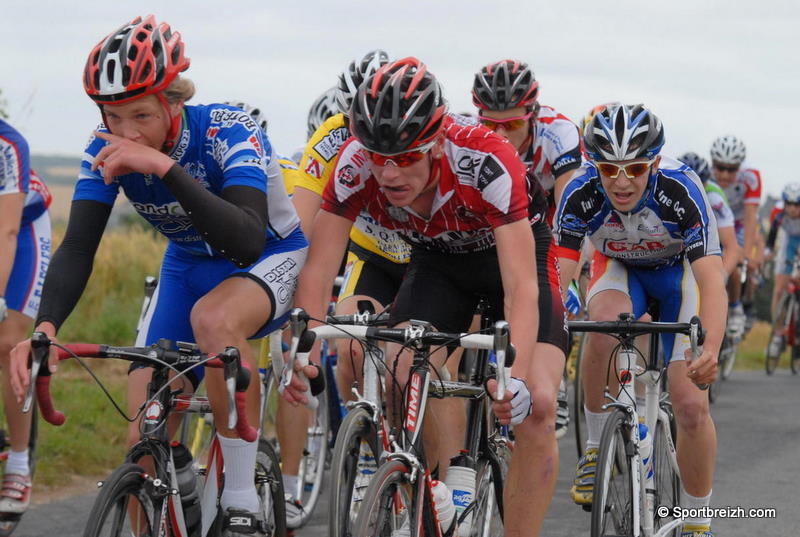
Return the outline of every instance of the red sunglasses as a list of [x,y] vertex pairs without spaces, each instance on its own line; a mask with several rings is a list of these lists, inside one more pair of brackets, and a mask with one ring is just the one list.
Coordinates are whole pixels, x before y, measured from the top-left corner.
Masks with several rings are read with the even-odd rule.
[[505,130],[510,131],[517,130],[525,126],[529,121],[533,113],[528,113],[522,116],[519,116],[502,119],[480,116],[478,118],[481,123],[492,131],[496,131],[501,125]]
[[371,161],[378,166],[385,166],[390,163],[397,167],[402,168],[407,167],[422,160],[427,152],[435,145],[436,141],[424,145],[412,151],[391,155],[385,155],[367,150],[365,150]]

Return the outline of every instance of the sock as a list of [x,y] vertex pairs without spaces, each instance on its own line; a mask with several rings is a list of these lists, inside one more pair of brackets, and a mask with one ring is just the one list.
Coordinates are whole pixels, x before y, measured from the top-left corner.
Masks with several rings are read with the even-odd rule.
[[288,494],[295,498],[297,492],[299,480],[299,475],[294,475],[282,474],[282,478],[284,490],[284,493]]
[[[682,486],[681,489],[681,507],[688,509],[698,509],[710,506],[711,491],[708,495],[702,497],[695,497],[688,494]],[[710,525],[711,521],[711,517],[687,517],[684,521],[684,525]]]
[[219,440],[223,455],[225,475],[225,483],[220,503],[223,510],[232,507],[252,512],[257,512],[259,508],[259,502],[255,486],[255,465],[258,445],[258,441],[248,442],[238,438],[228,438],[218,435]]
[[9,474],[30,475],[29,462],[29,452],[26,448],[26,450],[19,452],[11,450],[8,457],[5,468],[5,473]]
[[587,435],[586,448],[598,448],[606,422],[610,413],[606,412],[595,413],[590,411],[584,406],[587,425]]

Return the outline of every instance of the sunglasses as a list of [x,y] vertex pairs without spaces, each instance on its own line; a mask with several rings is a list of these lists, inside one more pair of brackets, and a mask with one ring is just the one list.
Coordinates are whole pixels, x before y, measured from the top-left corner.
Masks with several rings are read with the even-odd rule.
[[616,179],[622,171],[628,179],[633,179],[646,173],[655,160],[650,160],[643,162],[635,162],[624,165],[622,165],[610,162],[596,162],[595,165],[602,175],[612,179]]
[[522,116],[520,116],[503,119],[492,118],[483,116],[479,116],[479,120],[484,126],[493,131],[495,131],[501,126],[508,131],[518,130],[528,124],[533,113],[529,113]]
[[386,166],[390,163],[399,168],[407,167],[422,160],[424,156],[435,144],[436,139],[434,141],[424,145],[412,151],[391,155],[385,155],[367,150],[366,152],[372,162],[378,166]]
[[726,165],[718,163],[714,163],[713,165],[715,169],[716,169],[722,172],[738,172],[740,166],[736,165]]

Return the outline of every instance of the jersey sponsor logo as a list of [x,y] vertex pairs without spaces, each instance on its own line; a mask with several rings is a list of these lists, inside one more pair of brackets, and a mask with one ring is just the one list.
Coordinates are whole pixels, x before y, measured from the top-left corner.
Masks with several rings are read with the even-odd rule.
[[[486,157],[486,153],[462,147],[454,146],[456,150],[453,156],[450,160],[460,183],[470,185],[476,185],[476,171]],[[452,149],[453,146],[448,147],[445,148]]]
[[240,110],[215,109],[211,111],[210,118],[215,123],[219,123],[221,127],[230,127],[236,124],[241,124],[249,130],[255,130],[258,126],[249,114]]
[[645,257],[651,257],[656,253],[664,250],[666,246],[662,241],[642,239],[636,243],[632,243],[623,241],[606,240],[604,250],[616,257],[628,258]]
[[318,179],[322,178],[323,171],[323,167],[321,163],[309,155],[308,158],[308,163],[303,172],[309,175]]
[[485,189],[491,182],[505,174],[505,170],[496,159],[493,155],[487,155],[482,164],[478,176],[478,188],[481,190]]
[[166,204],[158,205],[151,203],[146,203],[132,202],[132,204],[137,211],[143,215],[152,216],[186,216],[186,213],[178,201],[167,203]]
[[566,155],[555,162],[552,167],[553,171],[557,174],[559,170],[568,166],[574,164],[578,163],[578,160],[574,157],[570,155]]
[[672,208],[677,218],[682,218],[684,215],[686,210],[681,204],[679,200],[673,200],[667,195],[663,189],[659,189],[657,193],[657,197],[659,202],[668,207]]
[[18,175],[20,165],[17,156],[16,146],[12,144],[8,144],[2,143],[2,152],[0,158],[0,189],[5,188],[6,184],[13,188],[19,188],[21,190],[19,183],[21,179]]
[[188,148],[190,140],[190,134],[189,129],[183,129],[180,140],[170,155],[171,158],[179,162],[186,152]]
[[358,173],[356,173],[354,167],[350,164],[345,164],[337,170],[337,181],[341,184],[349,188],[353,188],[359,185],[361,181]]
[[195,179],[207,189],[210,187],[210,183],[207,180],[207,174],[205,166],[202,162],[188,162],[183,166],[185,171],[192,177]]
[[269,283],[277,301],[281,304],[285,304],[292,299],[295,290],[297,277],[297,262],[291,258],[286,258],[283,262],[269,270],[263,277],[265,281]]
[[[160,232],[166,235],[170,235],[188,230],[192,227],[192,222],[178,202],[176,201],[160,205],[149,203],[132,202],[133,207]],[[174,237],[170,237],[171,240],[178,240]]]
[[338,154],[340,148],[349,137],[350,133],[348,127],[340,127],[332,130],[318,142],[313,147],[316,152],[327,162],[329,161]]
[[659,224],[655,224],[649,227],[646,223],[638,224],[637,230],[652,235],[656,235],[661,234],[661,227]]
[[248,140],[254,147],[258,156],[261,157],[263,153],[261,143],[259,142],[258,137],[254,134],[253,134],[249,136]]
[[562,214],[560,221],[560,227],[565,230],[584,232],[588,227],[585,221],[573,214]]

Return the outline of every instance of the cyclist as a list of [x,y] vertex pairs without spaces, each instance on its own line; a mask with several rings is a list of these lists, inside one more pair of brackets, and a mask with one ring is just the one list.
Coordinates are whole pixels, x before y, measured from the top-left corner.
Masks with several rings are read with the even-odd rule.
[[[350,135],[349,109],[358,88],[365,79],[389,62],[388,54],[384,50],[376,49],[350,62],[337,79],[335,97],[336,113],[324,120],[312,134],[302,154],[293,199],[305,233],[310,237],[314,219],[322,203],[323,191],[333,176],[334,167],[339,151]],[[381,311],[392,302],[405,272],[409,256],[409,248],[396,232],[380,225],[366,214],[361,214],[351,232],[351,240],[343,267],[344,281],[337,300],[336,313],[341,315],[356,313],[358,301],[369,300],[377,311]],[[337,363],[336,372],[338,392],[345,401],[353,399],[352,388],[354,380],[359,380],[363,355],[360,349],[337,341]],[[282,450],[282,470],[284,474],[285,491],[295,490],[304,438],[298,435],[292,445],[299,449]],[[366,452],[358,470],[366,475],[358,476],[356,493],[361,493],[368,483],[368,476],[375,472],[376,462]],[[301,508],[295,498],[287,496],[287,527],[294,528],[299,524]]]
[[[267,186],[270,175],[281,175],[263,130],[245,111],[222,104],[189,106],[184,104],[195,92],[192,82],[178,75],[189,67],[180,34],[151,16],[137,18],[108,35],[91,51],[84,70],[84,89],[98,106],[104,123],[93,134],[85,151],[64,241],[54,256],[44,287],[37,328],[52,338],[71,312],[89,278],[93,257],[120,188],[139,213],[169,240],[155,294],[140,328],[137,345],[146,345],[161,339],[196,341],[205,352],[217,352],[236,345],[254,372],[257,366],[246,338],[267,333],[288,315],[299,269],[304,262],[307,246],[291,203],[277,180]],[[247,442],[227,427],[226,391],[220,370],[208,372],[207,386],[225,462],[225,487],[220,500],[225,535],[261,534],[258,498],[253,484],[257,442]],[[135,413],[142,403],[151,371],[142,367],[129,372],[128,409]],[[27,379],[28,340],[14,348],[12,369],[19,397]],[[248,392],[248,419],[253,424],[258,422],[259,382],[251,382]],[[129,427],[129,444],[138,440],[138,422]],[[178,388],[194,390],[188,381]]]
[[[659,154],[665,140],[661,120],[641,105],[612,105],[596,114],[584,132],[584,142],[590,161],[582,167],[581,174],[569,183],[561,199],[555,221],[563,279],[574,271],[584,237],[588,237],[597,249],[592,262],[590,287],[587,299],[590,320],[616,320],[621,312],[633,312],[638,319],[646,311],[648,298],[658,301],[660,321],[686,322],[698,312],[707,331],[704,350],[699,358],[688,363],[684,358],[689,344],[687,337],[664,336],[662,345],[669,364],[669,387],[677,419],[679,443],[678,459],[683,483],[681,506],[691,508],[709,505],[716,445],[715,429],[709,413],[707,395],[691,383],[708,384],[715,379],[717,357],[723,334],[725,293],[715,219],[698,177],[685,165]],[[608,415],[601,409],[608,362],[616,341],[608,336],[590,334],[582,363],[588,436],[586,454],[579,462],[571,494],[576,504],[591,504],[600,435]],[[711,536],[709,519],[686,519],[682,536]]]
[[579,168],[583,161],[580,132],[574,123],[551,107],[538,103],[539,85],[532,70],[526,63],[514,60],[502,60],[487,65],[475,74],[472,91],[473,102],[479,110],[478,119],[483,125],[508,139],[517,150],[520,156],[548,195],[550,207],[548,222],[552,223],[552,215],[560,193],[575,170]]
[[307,121],[308,125],[307,135],[307,139],[310,139],[320,126],[329,118],[341,112],[339,108],[337,98],[338,90],[338,86],[332,86],[320,95],[312,104],[309,110]]
[[722,253],[722,260],[726,278],[729,278],[736,268],[741,258],[742,250],[736,239],[735,227],[735,221],[724,191],[711,178],[710,168],[705,158],[693,152],[688,152],[678,157],[679,161],[690,167],[700,178],[704,186],[705,192],[716,218]]
[[[554,427],[556,394],[564,365],[566,343],[565,316],[557,285],[551,232],[542,220],[547,206],[539,184],[531,191],[532,203],[528,202],[524,166],[511,143],[483,128],[460,123],[460,116],[448,116],[438,81],[417,58],[405,58],[382,67],[360,87],[349,114],[353,136],[341,149],[332,181],[326,187],[322,208],[314,224],[311,258],[299,281],[297,303],[318,319],[323,312],[338,258],[347,246],[348,233],[359,215],[365,213],[385,227],[397,230],[412,246],[411,262],[390,313],[394,325],[413,319],[425,319],[441,330],[457,332],[467,330],[480,295],[486,295],[497,315],[510,320],[517,357],[506,398],[495,403],[495,411],[504,422],[514,424],[517,443],[508,475],[505,522],[507,535],[537,535],[554,489],[558,456]],[[399,389],[406,385],[411,357],[402,352],[396,372]],[[438,415],[438,439],[448,443],[452,425],[450,417]],[[303,388],[298,381],[283,392],[292,401],[305,402]],[[428,452],[431,468],[457,453]],[[431,358],[436,367],[442,367],[443,356]],[[523,327],[538,326],[538,337]],[[317,371],[309,366],[305,374],[314,376]]]
[[9,370],[9,357],[12,347],[26,335],[37,313],[42,286],[50,258],[51,234],[48,209],[51,199],[48,189],[30,167],[28,144],[21,134],[4,120],[0,119],[0,366],[3,370],[2,391],[11,444],[0,491],[0,516],[24,513],[30,503],[31,483],[28,443],[31,425],[31,415],[24,414],[11,389]]
[[[487,65],[475,74],[472,91],[473,102],[479,111],[478,119],[483,125],[508,139],[514,146],[529,169],[529,176],[538,180],[549,196],[548,224],[551,224],[556,202],[567,181],[583,162],[583,153],[579,131],[574,123],[551,107],[538,103],[539,85],[532,70],[526,63],[515,60],[502,60]],[[567,399],[566,384],[562,381],[559,391],[556,421],[556,433],[559,438],[565,434],[569,419],[569,407]]]
[[[782,192],[782,199],[773,210],[771,217],[771,225],[766,244],[767,251],[775,253],[775,277],[771,308],[773,321],[778,316],[777,307],[780,296],[787,288],[792,272],[794,262],[800,247],[800,183],[787,183]],[[775,246],[779,230],[783,230],[783,238],[778,247]],[[782,345],[782,338],[785,334],[775,334],[777,345]],[[779,351],[772,355],[780,355]]]
[[756,247],[759,233],[758,210],[761,198],[762,182],[760,171],[750,167],[744,162],[746,157],[746,148],[743,142],[733,135],[726,135],[718,138],[713,142],[710,151],[714,179],[724,190],[734,215],[738,243],[743,247],[743,255],[747,263],[748,278],[743,298],[738,273],[728,281],[729,305],[729,323],[740,337],[744,335],[746,320],[746,311],[752,304],[752,299],[755,289],[753,276],[759,268],[761,259]]

